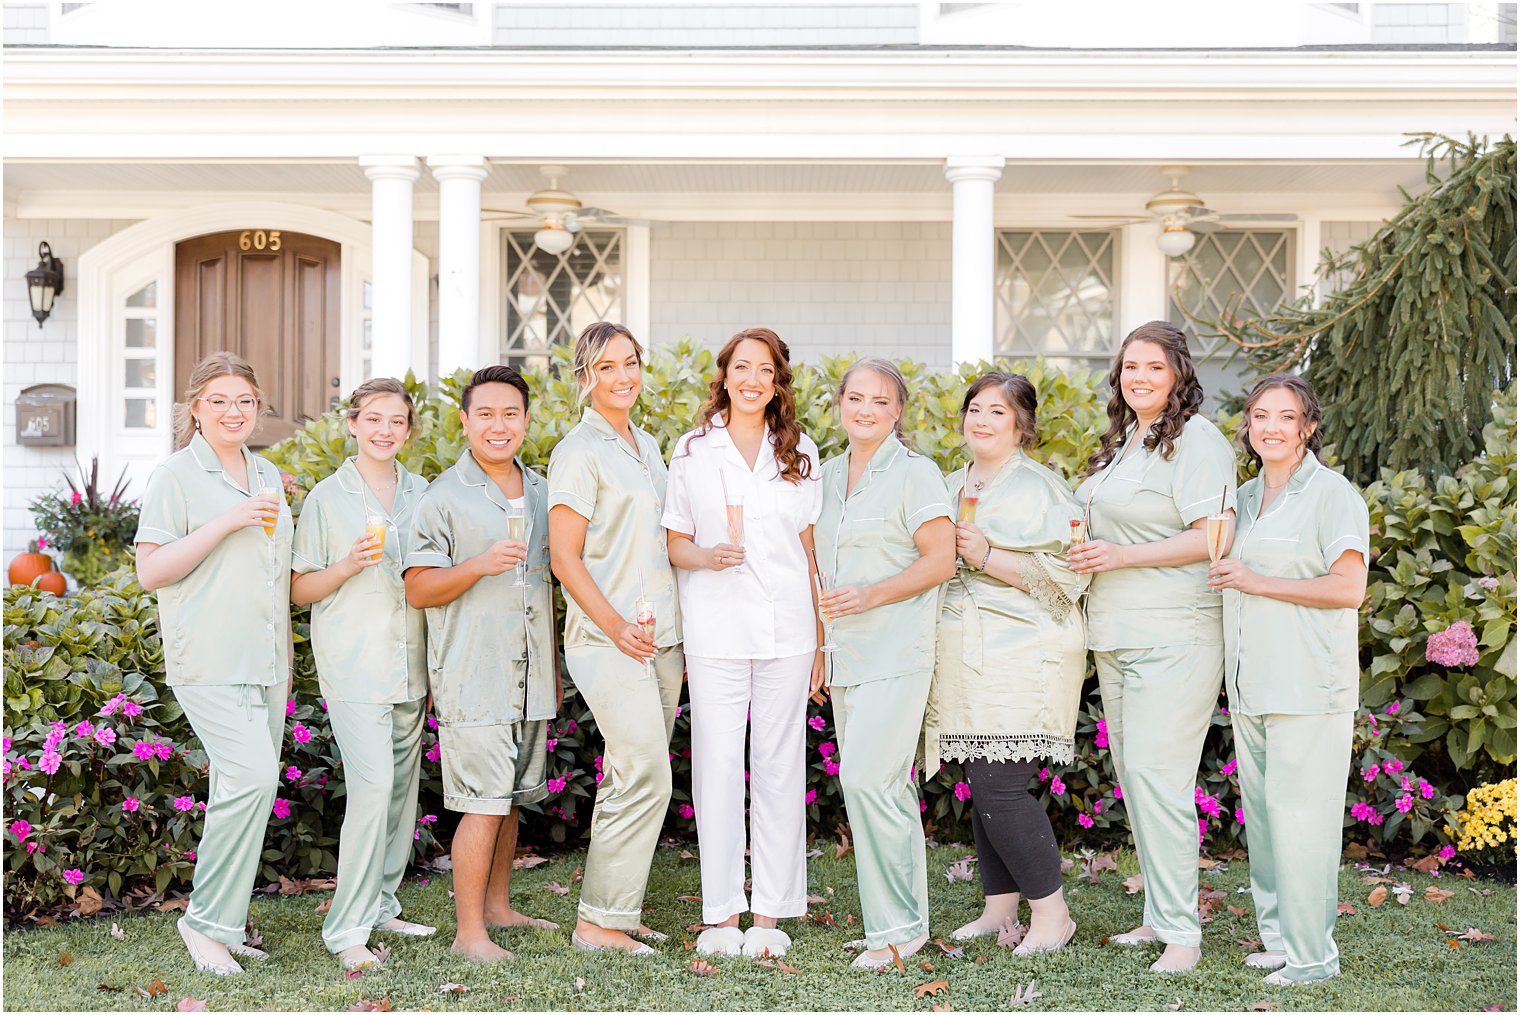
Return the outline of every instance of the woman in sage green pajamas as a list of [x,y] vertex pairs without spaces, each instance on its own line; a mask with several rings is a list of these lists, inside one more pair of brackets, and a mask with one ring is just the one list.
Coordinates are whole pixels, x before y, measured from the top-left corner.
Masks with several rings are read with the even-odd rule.
[[910,777],[933,672],[941,587],[955,572],[955,532],[943,478],[934,462],[905,447],[899,423],[907,398],[906,383],[897,368],[884,359],[868,358],[855,363],[843,376],[836,401],[850,448],[823,465],[824,504],[815,531],[819,569],[832,585],[818,600],[838,647],[830,656],[829,682],[839,742],[841,784],[852,831],[866,947],[852,965],[876,970],[893,962],[892,946],[901,958],[915,953],[929,940],[926,862],[918,795]]
[[[668,750],[685,670],[674,578],[662,522],[668,473],[657,442],[629,419],[641,389],[642,352],[631,334],[621,325],[598,321],[581,332],[574,349],[574,372],[587,407],[580,422],[554,446],[548,475],[551,565],[566,594],[565,655],[571,678],[593,713],[605,741],[602,782],[597,791],[573,944],[581,950],[618,949],[638,956],[654,953],[633,936],[657,941],[665,938],[642,923],[640,915],[652,857],[673,789]],[[641,596],[653,607],[652,637],[640,630],[636,608]]]
[[1076,573],[1093,575],[1087,605],[1087,642],[1094,655],[1110,743],[1145,882],[1144,924],[1109,939],[1117,944],[1165,943],[1165,951],[1149,968],[1160,974],[1193,969],[1200,957],[1201,931],[1197,915],[1198,831],[1194,792],[1203,743],[1219,698],[1224,663],[1220,596],[1207,588],[1206,519],[1212,514],[1225,516],[1224,547],[1235,502],[1235,457],[1227,439],[1199,412],[1204,399],[1183,334],[1169,323],[1156,321],[1138,327],[1123,341],[1110,372],[1109,426],[1077,494],[1088,510],[1088,540],[1073,547],[1068,556]]
[[1320,406],[1313,388],[1301,378],[1279,374],[1259,380],[1246,401],[1241,443],[1263,470],[1240,488],[1240,529],[1229,556],[1210,568],[1211,585],[1224,591],[1226,659],[1225,684],[1229,698],[1250,857],[1251,881],[1263,951],[1246,956],[1248,966],[1278,970],[1265,978],[1273,986],[1309,982],[1339,974],[1339,955],[1333,937],[1338,901],[1337,885],[1346,779],[1351,757],[1353,714],[1359,701],[1358,610],[1365,596],[1369,542],[1369,511],[1356,487],[1318,462]]
[[[428,483],[395,460],[416,420],[411,398],[399,381],[386,378],[365,382],[350,396],[346,416],[359,453],[314,487],[304,501],[295,533],[291,587],[293,603],[312,605],[311,634],[319,682],[343,762],[345,805],[334,898],[323,924],[323,941],[347,969],[378,961],[367,946],[372,929],[419,937],[432,934],[435,928],[400,920],[401,906],[395,895],[411,856],[419,780],[424,702],[427,689],[423,612],[407,606],[401,571],[411,534],[413,509]],[[371,531],[370,524],[383,526],[383,536]]]
[[144,590],[157,590],[167,680],[210,761],[210,784],[191,897],[177,928],[197,968],[220,975],[242,972],[234,955],[264,959],[265,953],[244,944],[249,902],[275,793],[292,663],[289,598],[292,525],[276,466],[250,453],[244,444],[256,429],[262,400],[252,366],[233,354],[218,351],[199,362],[190,374],[185,401],[174,406],[175,453],[153,471],[143,496],[137,540],[137,572]]

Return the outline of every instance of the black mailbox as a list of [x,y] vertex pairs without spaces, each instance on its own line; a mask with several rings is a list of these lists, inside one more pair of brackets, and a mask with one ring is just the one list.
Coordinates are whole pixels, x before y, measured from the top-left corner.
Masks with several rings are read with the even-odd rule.
[[76,409],[77,395],[74,387],[58,384],[40,384],[22,390],[16,401],[16,431],[18,444],[37,446],[73,446],[76,442]]

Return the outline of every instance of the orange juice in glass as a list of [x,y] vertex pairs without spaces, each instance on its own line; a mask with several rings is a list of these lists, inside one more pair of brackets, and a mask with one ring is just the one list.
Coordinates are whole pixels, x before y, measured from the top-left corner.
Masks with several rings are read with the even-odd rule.
[[979,497],[963,492],[959,501],[958,522],[974,523]]
[[265,522],[262,527],[268,538],[273,539],[277,529],[279,518],[279,496],[276,490],[268,485],[261,473],[258,482],[257,495],[261,497],[267,496],[275,498],[276,503],[274,517]]
[[366,518],[365,535],[376,542],[373,552],[377,559],[382,558],[386,539],[387,523],[383,516],[371,514]]

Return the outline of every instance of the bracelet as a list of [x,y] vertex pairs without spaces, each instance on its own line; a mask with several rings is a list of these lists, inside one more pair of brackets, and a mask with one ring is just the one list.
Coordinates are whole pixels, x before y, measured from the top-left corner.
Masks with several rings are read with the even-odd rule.
[[993,548],[989,544],[988,548],[978,568],[979,571],[985,571],[988,562]]

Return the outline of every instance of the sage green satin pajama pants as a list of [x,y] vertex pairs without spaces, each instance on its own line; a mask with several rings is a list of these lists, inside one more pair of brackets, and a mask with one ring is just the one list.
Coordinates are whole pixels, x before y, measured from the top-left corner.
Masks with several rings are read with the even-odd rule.
[[1223,673],[1223,643],[1198,643],[1169,646],[1094,652],[1109,740],[1145,882],[1144,921],[1163,943],[1200,947],[1201,931],[1197,912],[1199,843],[1195,791],[1203,745],[1214,711],[1219,705]]
[[193,929],[228,946],[243,944],[251,893],[259,867],[267,828],[278,784],[280,755],[285,722],[286,684],[282,679],[277,685],[174,686],[173,691],[210,760],[209,793],[190,898],[183,918]]
[[391,704],[350,702],[328,699],[328,714],[342,758],[346,802],[338,856],[337,887],[322,929],[323,942],[333,954],[368,943],[371,930],[402,912],[395,893],[404,876],[412,850],[419,781],[424,700]]
[[1263,949],[1286,951],[1288,961],[1282,973],[1295,981],[1312,981],[1339,974],[1339,952],[1333,937],[1336,918],[1344,800],[1352,747],[1352,713],[1325,715],[1286,715],[1244,716],[1232,713],[1238,774],[1245,815],[1252,890]]
[[566,648],[565,657],[573,682],[591,710],[605,742],[602,760],[603,780],[597,791],[577,916],[598,927],[626,931],[638,929],[650,866],[673,790],[669,747],[682,685],[684,658],[680,645],[659,649],[650,675],[644,665],[611,646],[584,645]]

